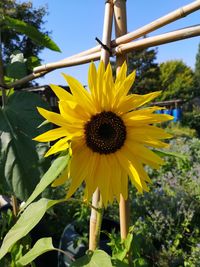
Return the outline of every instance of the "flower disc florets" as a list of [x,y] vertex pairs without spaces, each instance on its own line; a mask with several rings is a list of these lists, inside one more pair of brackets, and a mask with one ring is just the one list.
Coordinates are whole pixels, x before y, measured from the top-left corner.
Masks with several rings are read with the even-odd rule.
[[107,111],[104,111],[91,117],[90,121],[88,121],[85,125],[85,137],[87,146],[94,152],[96,152],[100,154],[108,154],[116,152],[116,151],[122,147],[125,141],[126,137],[126,128],[123,121],[119,116],[114,113],[110,111],[106,112]]

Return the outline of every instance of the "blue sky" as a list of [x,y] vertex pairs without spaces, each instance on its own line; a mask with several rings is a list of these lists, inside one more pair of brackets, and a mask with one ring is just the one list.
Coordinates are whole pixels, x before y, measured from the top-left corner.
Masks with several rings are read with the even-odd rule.
[[[102,33],[104,14],[104,6],[105,0],[36,0],[32,0],[34,7],[42,6],[47,4],[49,13],[44,20],[46,20],[45,29],[52,31],[51,37],[58,45],[62,51],[62,54],[45,49],[39,56],[43,59],[43,63],[47,63],[57,61],[90,48],[96,45],[95,37],[101,39]],[[170,0],[166,1],[160,0],[127,0],[127,23],[129,32],[134,30],[182,6],[194,2],[190,0]],[[192,68],[194,68],[195,58],[200,41],[200,37],[195,37],[190,39],[184,40],[169,44],[158,46],[157,62],[161,62],[174,59],[182,59],[186,64]],[[58,84],[64,84],[64,81],[60,73],[63,72],[70,74],[80,80],[83,84],[87,84],[87,74],[88,64],[84,65],[60,69],[48,74],[43,78],[36,80],[41,84],[47,84],[51,83]],[[163,33],[189,26],[198,24],[200,21],[200,11],[196,11],[195,13],[189,15],[158,30],[148,35],[150,36]]]

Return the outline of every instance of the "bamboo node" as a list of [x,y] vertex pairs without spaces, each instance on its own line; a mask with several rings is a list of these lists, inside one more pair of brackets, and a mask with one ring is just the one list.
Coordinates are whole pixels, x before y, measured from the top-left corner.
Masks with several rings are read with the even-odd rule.
[[180,17],[185,17],[186,15],[186,14],[183,8],[181,8],[179,9]]
[[115,48],[115,52],[114,55],[118,54],[116,55],[122,55],[123,54],[122,50],[120,46],[118,46]]

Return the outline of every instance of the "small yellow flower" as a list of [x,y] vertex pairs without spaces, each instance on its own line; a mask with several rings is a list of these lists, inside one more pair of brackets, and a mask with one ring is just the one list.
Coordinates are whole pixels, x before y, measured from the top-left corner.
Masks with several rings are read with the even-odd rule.
[[109,63],[105,71],[104,63],[100,62],[98,69],[96,70],[94,63],[90,63],[88,78],[89,92],[77,80],[70,76],[63,74],[71,89],[71,94],[60,87],[55,85],[50,86],[59,99],[59,106],[60,114],[54,113],[38,107],[39,113],[47,120],[59,126],[59,127],[40,135],[33,140],[44,142],[58,140],[49,150],[45,156],[47,156],[70,148],[72,155],[70,165],[63,175],[54,182],[54,186],[64,183],[69,176],[72,180],[67,196],[70,197],[83,182],[85,182],[85,195],[88,200],[97,188],[99,188],[104,204],[111,203],[115,197],[119,202],[120,194],[127,200],[128,192],[128,176],[139,192],[148,191],[147,183],[152,182],[144,169],[144,165],[147,164],[154,168],[158,168],[163,164],[163,160],[157,155],[149,149],[149,147],[162,148],[168,145],[160,140],[172,137],[163,130],[152,124],[170,120],[174,117],[164,114],[154,114],[160,107],[150,107],[140,108],[145,104],[158,96],[161,92],[155,92],[144,95],[128,94],[135,78],[135,71],[126,77],[127,67],[126,63],[124,63],[114,83],[113,79],[111,66]]

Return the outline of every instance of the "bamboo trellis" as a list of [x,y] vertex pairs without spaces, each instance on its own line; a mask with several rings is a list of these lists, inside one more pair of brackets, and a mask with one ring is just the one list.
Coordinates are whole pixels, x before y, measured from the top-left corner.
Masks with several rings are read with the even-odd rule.
[[[136,40],[137,39],[166,25],[172,22],[182,18],[200,9],[200,0],[196,0],[190,4],[184,6],[158,19],[134,31],[119,37],[118,37],[110,42],[111,52],[112,56],[123,54],[125,54],[131,51],[154,46],[160,45],[185,39],[200,35],[200,25],[197,25],[190,27],[159,35],[152,37],[148,37],[144,39],[140,40]],[[42,76],[56,69],[84,64],[93,61],[99,60],[101,56],[101,45],[97,45],[97,46],[72,56],[59,61],[42,65],[38,67],[34,68],[33,73],[19,80],[9,84],[4,84],[0,83],[1,88],[10,88],[15,87]],[[116,7],[117,0],[111,0],[105,2],[112,2]],[[132,42],[133,40],[137,41]]]
[[[196,36],[200,36],[200,25],[196,25],[155,36],[142,39],[138,39],[155,30],[184,17],[200,9],[200,0],[197,0],[174,11],[130,33],[126,34],[126,0],[107,0],[105,3],[105,10],[103,34],[102,43],[111,50],[109,52],[100,45],[99,45],[75,55],[56,62],[50,63],[34,68],[33,73],[13,83],[5,84],[1,75],[2,72],[0,70],[0,88],[2,88],[2,93],[6,89],[12,88],[42,76],[56,69],[66,67],[74,66],[87,63],[91,61],[102,60],[107,64],[110,56],[116,56],[117,60],[117,68],[119,68],[125,59],[127,53],[134,50],[151,47],[189,38]],[[120,204],[120,215],[121,237],[125,238],[128,231],[128,213],[127,202],[121,197]],[[97,218],[97,214],[95,209],[92,209],[90,224],[90,249],[94,250],[96,245],[95,236],[95,230]],[[97,190],[94,194],[92,203],[94,207],[98,207],[99,191]],[[111,40],[112,26],[113,15],[115,19],[115,29],[116,39]]]

